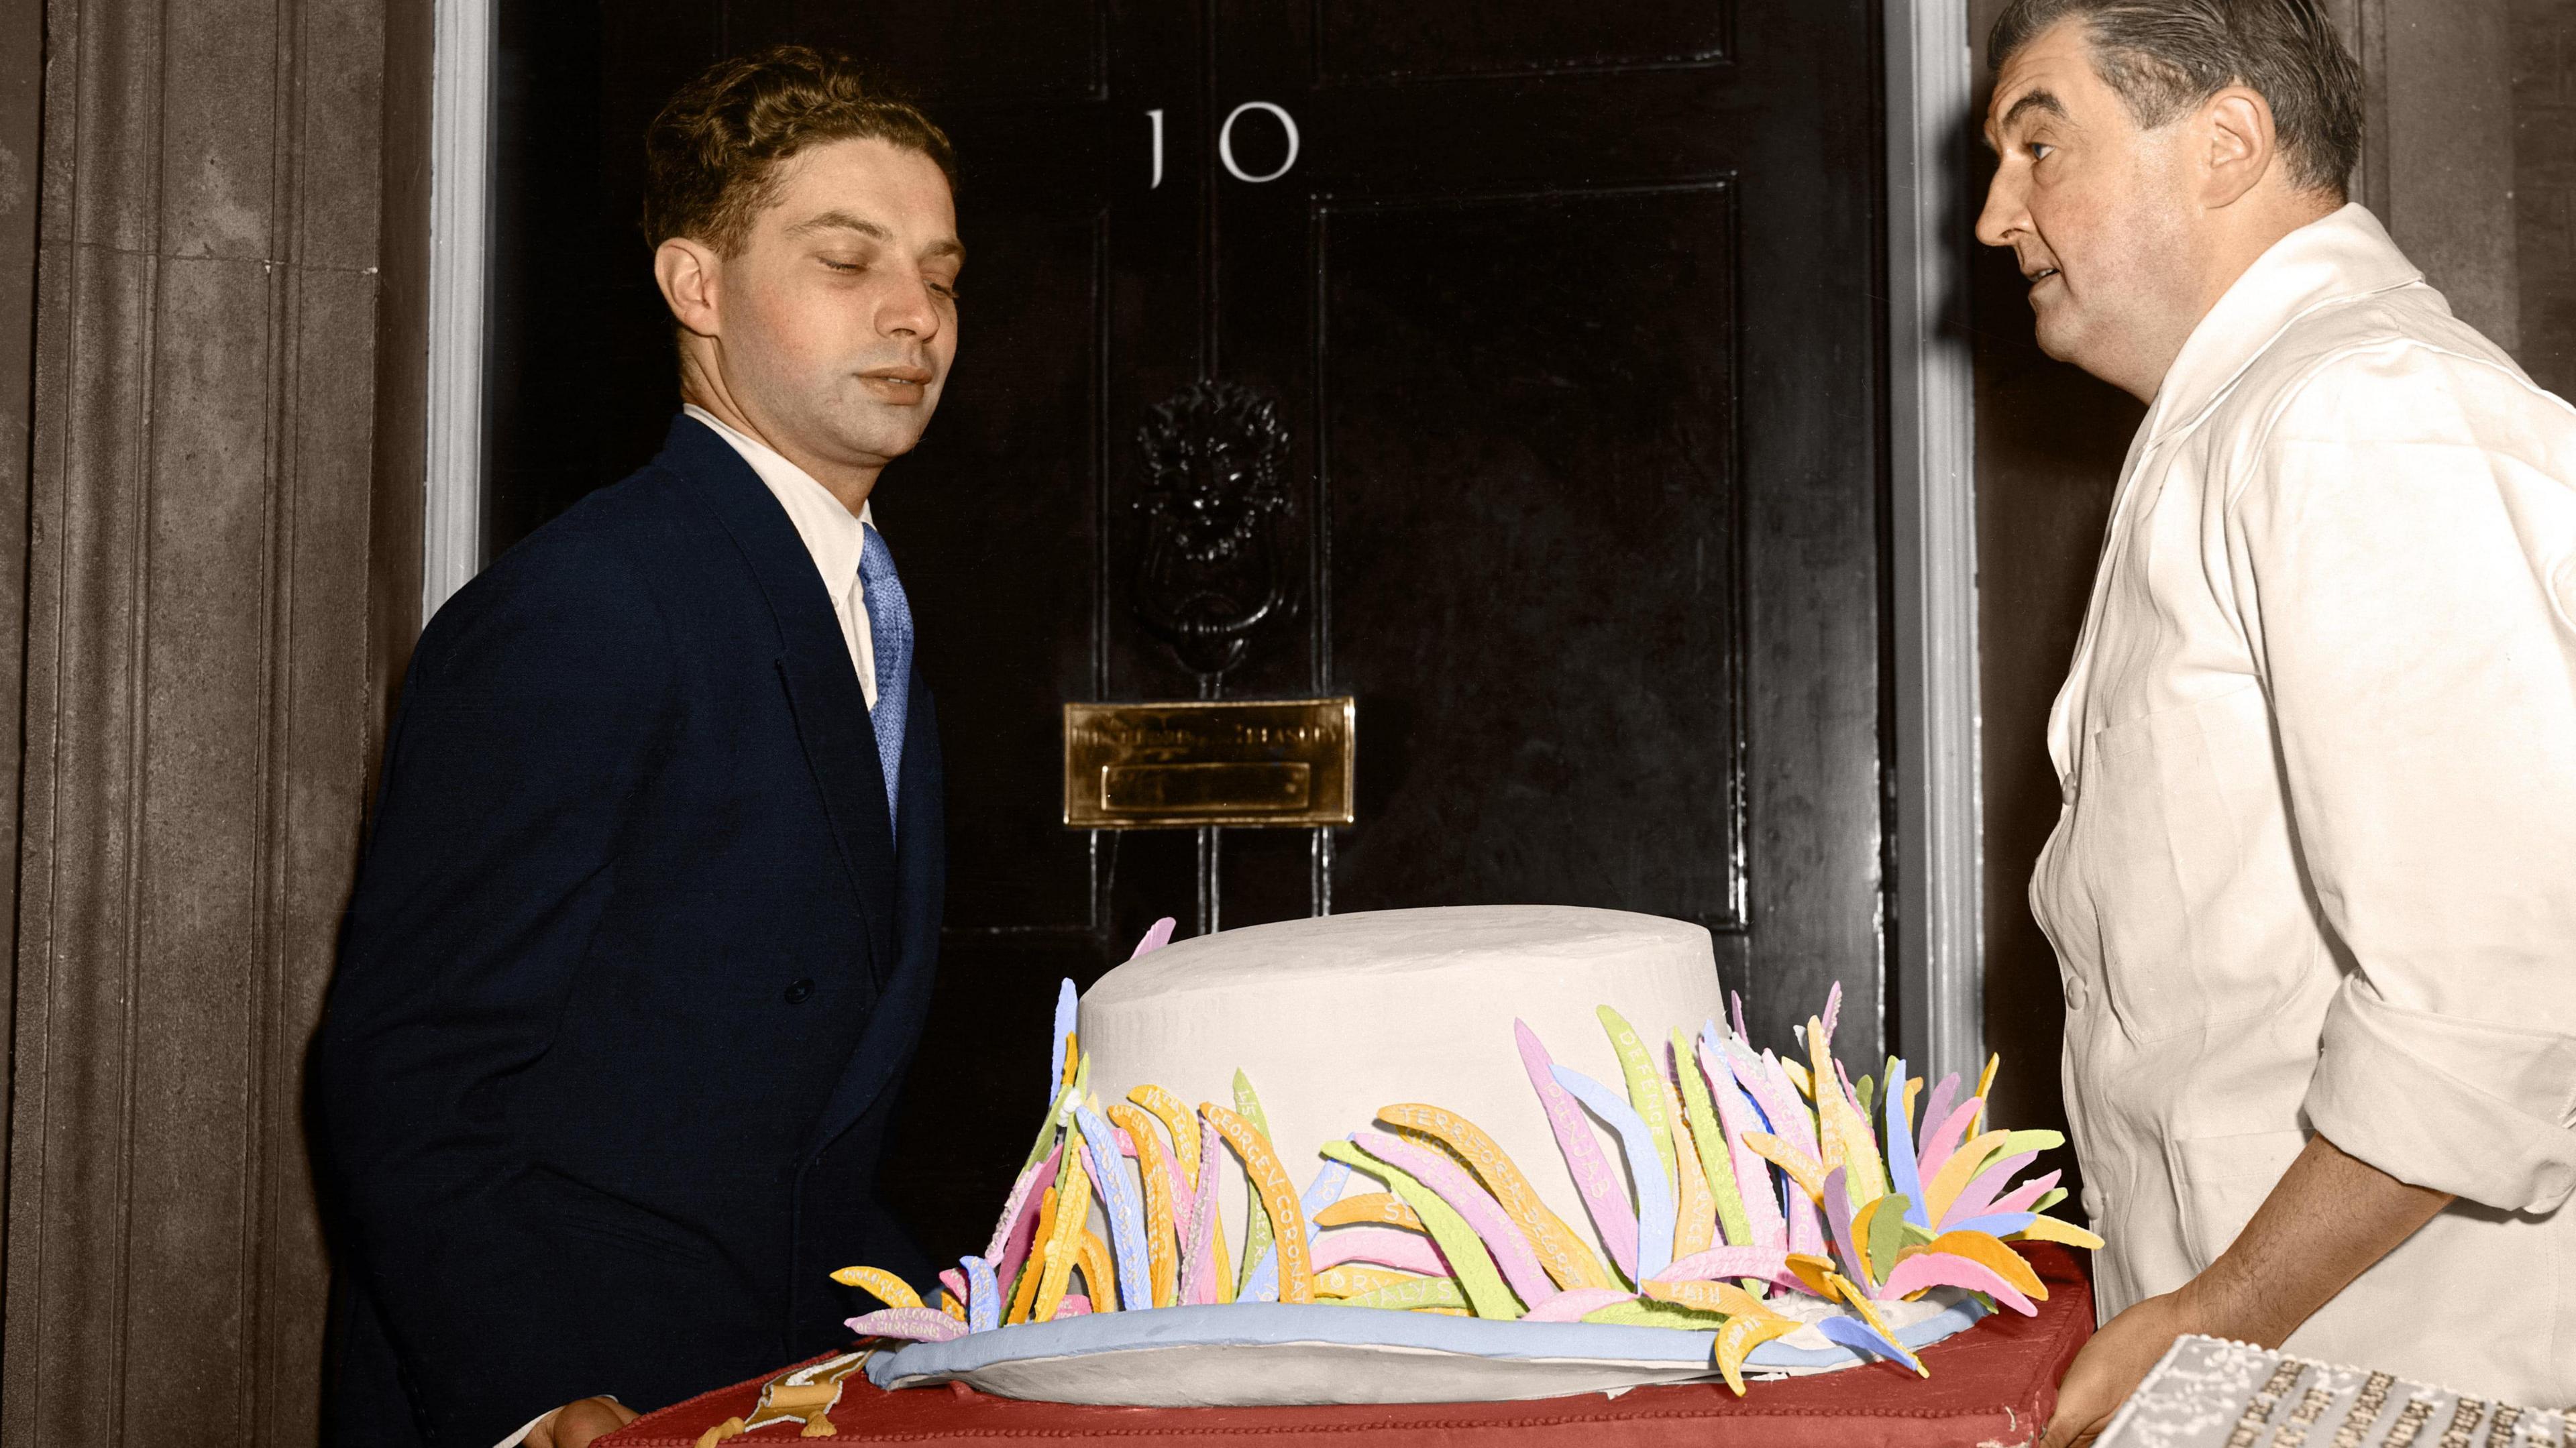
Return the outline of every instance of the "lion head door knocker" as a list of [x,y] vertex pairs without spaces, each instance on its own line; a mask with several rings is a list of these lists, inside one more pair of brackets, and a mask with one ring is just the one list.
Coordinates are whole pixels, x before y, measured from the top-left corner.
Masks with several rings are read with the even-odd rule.
[[1243,385],[1200,380],[1152,409],[1138,436],[1149,467],[1145,491],[1137,506],[1147,517],[1147,536],[1138,578],[1137,615],[1146,630],[1165,642],[1211,695],[1224,675],[1246,660],[1255,631],[1269,619],[1295,611],[1275,534],[1277,519],[1291,507],[1285,472],[1290,438],[1273,399]]

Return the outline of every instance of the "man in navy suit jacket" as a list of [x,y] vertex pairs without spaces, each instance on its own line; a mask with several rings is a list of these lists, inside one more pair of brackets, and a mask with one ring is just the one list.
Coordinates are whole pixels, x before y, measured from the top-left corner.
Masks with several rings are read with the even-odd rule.
[[838,60],[791,48],[723,64],[684,90],[653,125],[647,223],[678,337],[686,409],[656,459],[515,547],[437,613],[413,658],[316,1058],[315,1105],[341,1269],[329,1432],[341,1444],[578,1445],[630,1413],[742,1378],[840,1343],[860,1300],[826,1276],[847,1261],[881,1262],[927,1278],[929,1265],[876,1198],[875,1175],[894,1096],[922,1025],[936,960],[944,871],[941,769],[932,700],[910,668],[912,620],[866,502],[880,470],[920,438],[955,354],[957,243],[947,140],[917,112],[875,96]]

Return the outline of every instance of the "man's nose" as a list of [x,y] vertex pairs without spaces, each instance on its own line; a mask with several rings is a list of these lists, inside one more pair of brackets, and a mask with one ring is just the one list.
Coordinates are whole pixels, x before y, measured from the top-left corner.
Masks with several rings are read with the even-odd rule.
[[937,306],[924,280],[916,274],[906,276],[893,284],[890,294],[881,300],[877,324],[882,334],[926,341],[938,332],[940,321]]
[[2022,184],[2014,167],[2008,163],[1996,171],[1974,231],[1980,243],[1995,247],[2010,247],[2015,232],[2028,229]]

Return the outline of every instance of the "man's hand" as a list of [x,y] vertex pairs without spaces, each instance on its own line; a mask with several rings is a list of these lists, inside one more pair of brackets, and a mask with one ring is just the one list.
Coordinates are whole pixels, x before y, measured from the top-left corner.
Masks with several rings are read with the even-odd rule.
[[2059,1388],[2057,1404],[2039,1448],[2076,1448],[2091,1443],[2178,1336],[2209,1330],[2195,1321],[2182,1292],[2147,1298],[2117,1315],[2080,1350]]
[[610,1398],[592,1397],[573,1402],[554,1411],[532,1427],[524,1441],[525,1448],[588,1448],[593,1441],[633,1421],[639,1414]]
[[2315,1134],[2236,1239],[2209,1268],[2172,1293],[2141,1301],[2114,1318],[2079,1352],[2064,1381],[2041,1448],[2064,1448],[2091,1442],[2177,1336],[2195,1332],[2276,1349],[2311,1315],[2454,1200],[2450,1195],[2402,1182]]

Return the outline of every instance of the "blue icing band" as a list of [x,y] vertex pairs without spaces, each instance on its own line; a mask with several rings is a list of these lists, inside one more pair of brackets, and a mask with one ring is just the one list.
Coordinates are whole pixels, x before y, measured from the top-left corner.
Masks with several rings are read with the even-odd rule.
[[959,1259],[969,1282],[968,1322],[969,1332],[983,1332],[999,1326],[1001,1312],[998,1283],[993,1267],[981,1256],[968,1255]]
[[1087,1105],[1076,1105],[1075,1112],[1094,1183],[1099,1190],[1109,1222],[1121,1303],[1131,1309],[1151,1308],[1151,1275],[1138,1182],[1127,1175],[1124,1157],[1116,1150],[1114,1128]]
[[1913,1137],[1904,1117],[1906,1066],[1902,1058],[1897,1058],[1892,1065],[1885,1093],[1883,1121],[1886,1163],[1893,1191],[1908,1199],[1905,1219],[1927,1230],[1931,1228],[1921,1203],[1923,1197]]
[[[1338,1199],[1351,1173],[1349,1164],[1329,1160],[1320,1170],[1300,1199],[1301,1223],[1310,1246],[1315,1240],[1316,1232],[1311,1218]],[[1246,1289],[1238,1295],[1238,1301],[1276,1302],[1278,1295],[1276,1245],[1267,1248],[1250,1275]]]
[[1639,1204],[1638,1281],[1647,1281],[1659,1275],[1672,1261],[1676,1208],[1672,1190],[1646,1124],[1625,1099],[1590,1078],[1559,1063],[1551,1068],[1556,1082],[1619,1135]]
[[[1504,1360],[1562,1358],[1709,1366],[1715,1333],[1680,1329],[1492,1320],[1365,1308],[1240,1302],[1228,1305],[1183,1306],[1142,1313],[1097,1314],[971,1333],[943,1343],[921,1342],[870,1357],[865,1368],[872,1383],[887,1390],[964,1377],[989,1367],[1025,1360],[1199,1346],[1253,1347],[1312,1343],[1434,1351]],[[1745,1361],[1754,1370],[1834,1369],[1860,1365],[1879,1352],[1877,1346],[1800,1349],[1775,1341],[1760,1344]],[[1895,1333],[1897,1345],[1916,1350],[1963,1330],[1985,1315],[1986,1308],[1971,1297]]]

